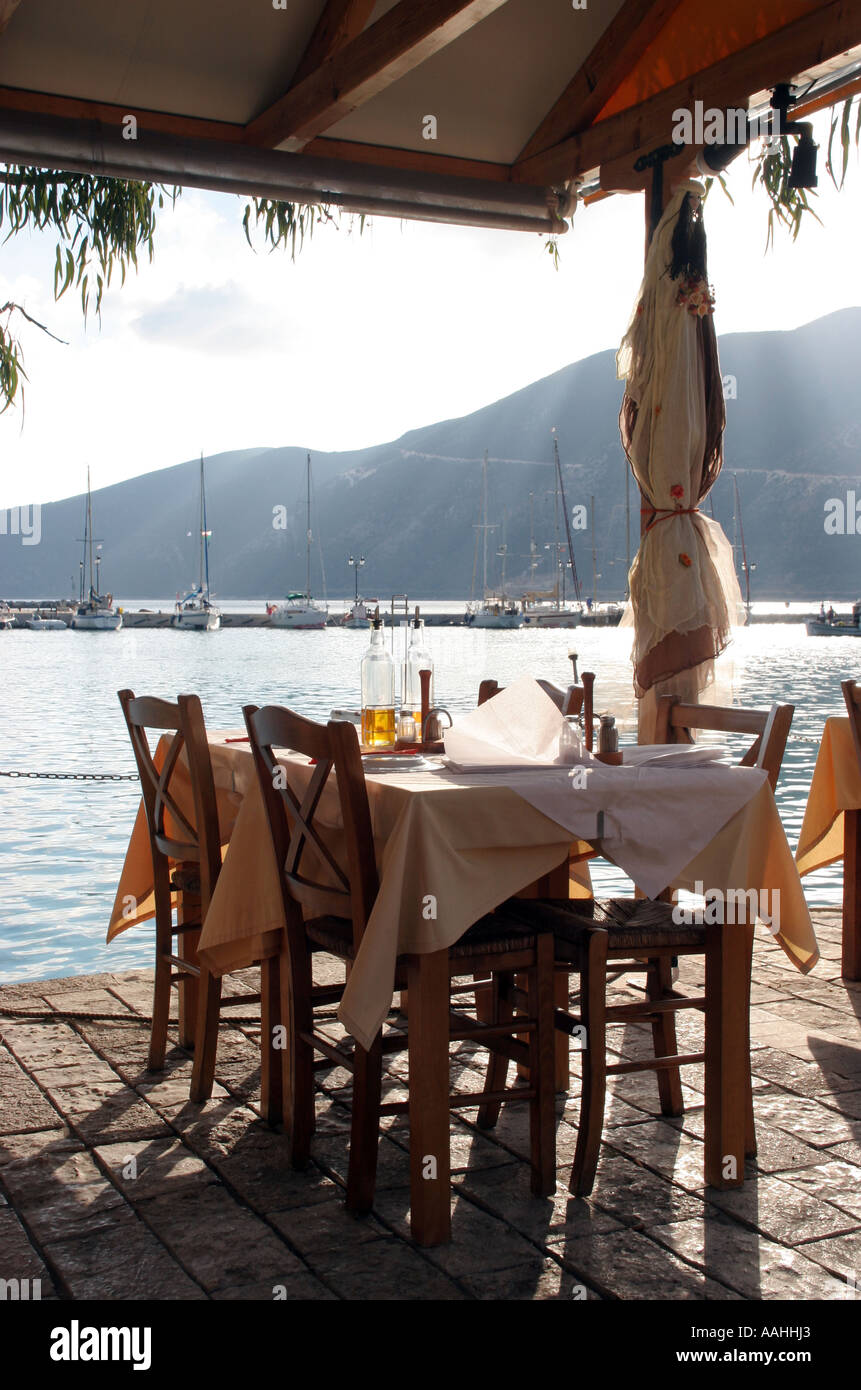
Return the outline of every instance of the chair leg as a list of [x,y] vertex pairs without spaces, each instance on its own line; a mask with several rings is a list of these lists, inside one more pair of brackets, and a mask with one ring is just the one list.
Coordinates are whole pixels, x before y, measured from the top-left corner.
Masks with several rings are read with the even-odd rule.
[[152,1019],[149,1050],[147,1066],[149,1071],[160,1071],[164,1067],[170,1009],[171,977],[171,965],[166,956],[172,949],[169,934],[166,943],[162,940],[163,933],[157,927],[156,936],[156,956]]
[[[513,1011],[507,995],[514,983],[514,976],[509,972],[494,974],[490,988],[490,1004],[480,1012],[485,1014],[481,1021],[494,1025],[509,1021],[513,1016]],[[488,1055],[484,1092],[501,1091],[506,1087],[510,1060],[501,1054],[491,1051]],[[492,1129],[498,1122],[501,1106],[499,1101],[483,1103],[478,1109],[477,1124],[480,1129]]]
[[578,1134],[569,1189],[574,1196],[587,1196],[593,1188],[602,1137],[606,1083],[606,1004],[607,932],[593,931],[581,954],[581,1018],[585,1029],[584,1048],[582,1054],[582,1087]]
[[382,1060],[381,1039],[379,1034],[369,1052],[356,1043],[353,1058],[352,1116],[346,1203],[348,1209],[356,1213],[365,1213],[371,1209],[374,1195],[379,1142]]
[[[662,1068],[657,1074],[661,1113],[668,1116],[682,1116],[684,1112],[680,1068]],[[659,1000],[667,997],[673,990],[671,961],[667,956],[650,959],[647,975],[647,995],[650,1000]],[[656,1057],[673,1056],[678,1054],[675,1017],[671,1011],[659,1014],[652,1026],[653,1048]]]
[[272,1128],[280,1125],[283,1119],[282,1074],[281,1061],[283,1050],[276,1047],[276,1030],[282,1026],[279,957],[262,959],[260,967],[261,1017],[261,1108],[264,1119]]
[[216,1060],[222,988],[221,978],[212,975],[210,971],[201,967],[197,993],[197,1016],[190,1098],[193,1103],[200,1103],[209,1100],[212,1093]]
[[304,1169],[310,1161],[311,1145],[315,1127],[314,1049],[305,1039],[313,1033],[312,960],[308,951],[292,970],[289,954],[285,951],[280,958],[280,1014],[287,1031],[287,1045],[282,1058],[282,1102],[285,1128],[289,1131],[291,1143],[291,1165],[297,1169]]
[[554,940],[550,932],[538,935],[536,946],[536,964],[529,972],[529,1010],[537,1025],[529,1037],[529,1056],[530,1085],[537,1093],[530,1103],[531,1190],[535,1196],[552,1196],[556,1187],[555,1140],[556,1119],[555,1110],[555,1068],[556,1054]]

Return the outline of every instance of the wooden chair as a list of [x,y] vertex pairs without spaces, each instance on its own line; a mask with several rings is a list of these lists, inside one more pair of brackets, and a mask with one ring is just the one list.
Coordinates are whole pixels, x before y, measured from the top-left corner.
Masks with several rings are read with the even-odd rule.
[[656,743],[693,743],[692,730],[727,732],[756,735],[754,741],[741,758],[740,765],[761,767],[766,771],[773,791],[776,789],[795,706],[775,704],[770,711],[703,705],[690,705],[677,701],[671,696],[663,696],[657,702]]
[[[593,1187],[601,1140],[606,1076],[656,1070],[662,1114],[683,1115],[680,1067],[704,1062],[705,1053],[679,1054],[674,1015],[681,1009],[707,1010],[709,1002],[705,995],[685,996],[673,988],[672,967],[680,955],[706,955],[711,935],[702,919],[687,925],[674,922],[672,903],[641,898],[585,901],[509,899],[499,913],[536,930],[553,930],[558,969],[581,975],[580,1016],[557,1012],[557,1026],[568,1033],[585,1026],[589,1045],[604,1058],[606,1024],[650,1023],[654,1055],[651,1059],[600,1066],[594,1055],[584,1071],[581,1121],[569,1190],[576,1195],[588,1195]],[[669,697],[659,702],[659,727],[673,741],[691,741],[690,729],[700,728],[756,734],[754,742],[741,759],[742,766],[755,764],[766,769],[772,788],[776,787],[794,706],[776,706],[769,712],[678,704]],[[645,1000],[618,1005],[606,1004],[607,973],[611,981],[631,973],[646,973]],[[746,1070],[747,1106],[745,1153],[753,1156],[756,1148],[749,1065]],[[593,957],[583,942],[584,929],[597,930],[606,940],[604,968]],[[748,1027],[753,924],[750,929],[744,1026]]]
[[[176,704],[123,690],[118,693],[139,772],[151,848],[155,902],[156,946],[155,979],[148,1069],[161,1070],[164,1065],[172,985],[180,991],[180,1045],[195,1049],[190,1096],[195,1103],[212,1096],[220,1007],[245,1006],[260,1000],[262,1013],[261,1080],[264,1108],[271,1123],[280,1121],[280,1072],[269,1067],[269,1049],[265,1044],[278,1020],[274,970],[264,963],[261,992],[222,999],[222,984],[197,959],[197,943],[221,868],[221,847],[213,774],[201,704],[197,695],[180,695]],[[186,755],[194,808],[194,824],[182,810],[173,791],[173,781],[183,749]],[[174,734],[160,769],[156,767],[146,730]],[[178,894],[177,921],[173,920],[172,894]]]
[[[280,707],[248,708],[244,712],[280,875],[286,928],[286,946],[282,958],[282,994],[290,1034],[284,1056],[285,1127],[291,1133],[293,1166],[306,1166],[315,1125],[314,1074],[321,1066],[344,1066],[352,1072],[353,1085],[347,1204],[352,1211],[369,1211],[374,1195],[380,1116],[409,1112],[409,1102],[381,1103],[382,1058],[408,1046],[411,1087],[421,1081],[422,1028],[386,1033],[382,1030],[369,1051],[353,1041],[337,1046],[315,1026],[314,1005],[322,998],[312,979],[312,955],[323,950],[349,965],[357,953],[377,895],[378,880],[368,798],[355,725],[338,720],[322,726]],[[473,925],[448,952],[449,977],[488,974],[511,1019],[495,1027],[472,1020],[461,1009],[450,1010],[450,1040],[473,1040],[504,1058],[527,1066],[527,1086],[505,1089],[500,1067],[489,1069],[483,1093],[451,1095],[450,1109],[520,1100],[529,1102],[533,1192],[544,1195],[555,1189],[553,938],[490,915]],[[318,821],[319,802],[334,772],[344,845],[337,848]],[[316,762],[305,786],[276,760],[274,748],[290,749]],[[399,957],[395,988],[404,988],[409,957]],[[515,971],[527,974],[529,997],[514,987]],[[467,982],[450,990],[455,995],[473,991]]]
[[[584,697],[584,688],[579,685],[569,685],[565,691],[545,679],[537,682],[557,705],[563,715],[578,715],[582,712]],[[477,705],[482,705],[504,689],[496,680],[488,678],[482,681],[479,686]]]

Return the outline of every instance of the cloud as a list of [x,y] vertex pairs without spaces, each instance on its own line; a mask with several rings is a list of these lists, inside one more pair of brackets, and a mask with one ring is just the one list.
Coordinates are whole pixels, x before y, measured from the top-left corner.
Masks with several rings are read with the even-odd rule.
[[235,281],[216,286],[192,287],[179,286],[175,293],[130,321],[130,329],[146,342],[179,347],[185,350],[220,356],[256,354],[282,346],[284,324],[271,306],[261,304]]

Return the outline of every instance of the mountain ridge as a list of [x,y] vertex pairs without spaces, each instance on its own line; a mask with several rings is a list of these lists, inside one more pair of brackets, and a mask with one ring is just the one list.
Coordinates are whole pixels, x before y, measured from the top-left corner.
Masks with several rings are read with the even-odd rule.
[[[410,430],[397,439],[355,450],[312,451],[315,495],[312,587],[322,592],[321,561],[332,596],[352,593],[351,553],[366,554],[362,580],[366,593],[419,592],[430,598],[460,597],[472,589],[484,450],[489,456],[492,583],[499,582],[499,548],[507,546],[507,586],[516,594],[529,585],[530,510],[541,561],[534,587],[550,587],[555,536],[552,427],[557,427],[568,506],[595,504],[596,584],[593,579],[591,528],[573,534],[583,593],[609,599],[624,594],[626,570],[626,472],[617,426],[623,386],[615,377],[615,353],[609,348],[565,367],[469,414]],[[755,597],[843,599],[861,590],[856,536],[826,536],[823,517],[827,498],[861,486],[861,412],[855,378],[861,347],[861,308],[847,308],[795,329],[728,334],[719,340],[723,375],[734,378],[735,395],[727,400],[725,468],[711,496],[715,515],[733,540],[733,474],[737,472]],[[207,458],[207,498],[214,588],[233,598],[275,596],[304,585],[304,446],[290,445],[231,450]],[[97,533],[103,537],[103,587],[117,594],[169,597],[193,580],[196,570],[198,459],[190,459],[99,489],[93,494]],[[8,598],[75,592],[83,496],[78,494],[42,506],[42,545],[22,546],[20,537],[0,534],[0,594]],[[639,494],[627,485],[632,550],[639,527]],[[277,507],[287,508],[287,530],[272,525]]]

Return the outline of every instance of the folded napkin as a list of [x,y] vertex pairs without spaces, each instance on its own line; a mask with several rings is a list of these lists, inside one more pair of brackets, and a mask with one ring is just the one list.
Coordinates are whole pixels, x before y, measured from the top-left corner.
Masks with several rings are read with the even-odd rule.
[[445,733],[444,746],[449,765],[456,771],[503,769],[513,767],[537,767],[564,766],[593,760],[583,745],[577,727],[564,718],[554,702],[534,679],[525,675],[459,720]]

